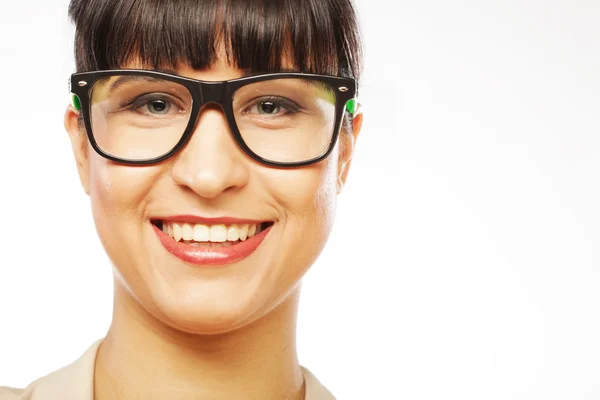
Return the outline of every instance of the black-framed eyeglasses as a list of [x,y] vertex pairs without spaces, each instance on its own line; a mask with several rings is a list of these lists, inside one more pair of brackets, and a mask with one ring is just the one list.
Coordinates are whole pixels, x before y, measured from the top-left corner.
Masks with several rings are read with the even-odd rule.
[[266,165],[282,167],[296,167],[316,163],[326,158],[335,146],[346,110],[353,112],[355,107],[356,83],[353,78],[301,73],[275,73],[256,75],[220,82],[196,80],[158,71],[125,69],[76,73],[71,76],[70,87],[76,107],[81,110],[90,143],[96,152],[109,160],[132,165],[146,165],[163,161],[178,152],[187,142],[193,134],[200,111],[206,104],[215,103],[221,106],[234,138],[241,149],[254,159]]

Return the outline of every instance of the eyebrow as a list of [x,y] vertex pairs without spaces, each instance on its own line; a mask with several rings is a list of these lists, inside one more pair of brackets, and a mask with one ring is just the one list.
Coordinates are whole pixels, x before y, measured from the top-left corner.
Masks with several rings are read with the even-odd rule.
[[109,88],[109,94],[116,90],[121,86],[125,84],[133,81],[140,82],[149,82],[153,83],[163,81],[159,78],[150,76],[138,75],[122,75],[111,84]]
[[[160,82],[161,80],[160,78],[156,78],[152,76],[142,75],[122,75],[109,86],[108,92],[111,93],[118,89],[121,86],[127,83],[135,81],[140,82]],[[166,74],[177,75],[175,71],[167,69],[157,69],[153,72],[162,72]]]

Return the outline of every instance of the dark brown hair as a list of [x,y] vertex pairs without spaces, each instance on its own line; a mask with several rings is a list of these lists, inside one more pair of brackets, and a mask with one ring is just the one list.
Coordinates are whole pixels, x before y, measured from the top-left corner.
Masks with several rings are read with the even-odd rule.
[[355,11],[351,0],[96,0],[71,0],[69,14],[76,27],[75,42],[75,59],[78,72],[121,68],[132,59],[154,69],[166,68],[175,69],[181,62],[199,70],[208,68],[219,59],[219,44],[224,48],[227,63],[250,72],[267,72],[283,70],[282,65],[286,59],[295,62],[295,69],[301,72],[337,75],[359,79],[362,67],[361,40]]

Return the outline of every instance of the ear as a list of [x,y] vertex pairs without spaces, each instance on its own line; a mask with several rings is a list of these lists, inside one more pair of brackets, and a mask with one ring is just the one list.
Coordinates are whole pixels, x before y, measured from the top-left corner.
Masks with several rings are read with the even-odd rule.
[[361,132],[363,120],[363,113],[361,104],[359,103],[355,112],[353,115],[352,124],[353,129],[351,134],[347,132],[343,132],[340,134],[339,145],[340,146],[338,162],[337,189],[337,193],[340,194],[346,182],[352,159],[355,144],[359,134]]
[[89,195],[89,173],[88,150],[88,142],[84,126],[79,123],[79,113],[71,104],[66,111],[64,119],[64,126],[69,135],[71,142],[80,180],[85,192]]

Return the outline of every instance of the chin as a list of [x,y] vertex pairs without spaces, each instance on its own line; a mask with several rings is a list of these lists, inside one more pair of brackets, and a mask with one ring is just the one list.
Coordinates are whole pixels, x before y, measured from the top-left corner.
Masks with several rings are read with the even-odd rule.
[[248,288],[239,287],[234,289],[230,285],[206,284],[200,284],[196,283],[185,285],[175,292],[171,290],[164,291],[160,290],[152,292],[153,307],[158,315],[153,315],[172,328],[183,332],[195,334],[217,334],[229,332],[239,329],[266,314],[270,300],[258,295]]

